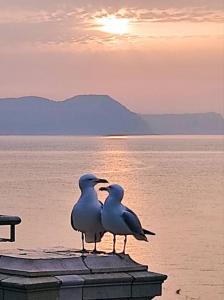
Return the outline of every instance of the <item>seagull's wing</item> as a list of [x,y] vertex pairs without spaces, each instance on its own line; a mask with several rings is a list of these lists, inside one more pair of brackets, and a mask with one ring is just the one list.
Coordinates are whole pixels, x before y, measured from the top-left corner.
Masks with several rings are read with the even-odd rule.
[[145,235],[140,222],[137,216],[134,212],[129,209],[125,207],[125,209],[122,215],[123,218],[126,224],[135,237],[136,239],[143,240],[147,241],[147,237]]
[[[138,217],[132,210],[125,206],[124,205],[125,210],[132,214],[138,219],[139,223],[141,222],[139,220]],[[141,225],[142,224],[140,224],[140,225]]]
[[[103,227],[102,225],[102,229],[101,231],[96,233],[90,232],[86,232],[85,235],[85,241],[88,243],[100,242],[103,236],[106,232],[106,231]],[[101,213],[103,208],[103,203],[99,200],[98,200],[101,206]],[[102,221],[101,222],[102,224]]]
[[155,235],[155,233],[143,228],[142,227],[140,222],[137,216],[132,210],[127,207],[125,207],[126,210],[132,214],[135,215],[139,222],[144,234],[149,235]]
[[[98,233],[100,234],[100,236],[99,240],[100,242],[103,236],[106,232],[107,231],[103,228],[102,232]],[[101,205],[101,213],[103,208],[103,203],[99,200],[98,200]],[[101,218],[101,222],[102,224],[102,220]],[[101,216],[102,218],[102,215]],[[102,225],[102,227],[103,227],[103,226]]]
[[76,231],[78,231],[78,230],[75,226],[73,221],[72,212],[71,215],[71,224],[72,228]]

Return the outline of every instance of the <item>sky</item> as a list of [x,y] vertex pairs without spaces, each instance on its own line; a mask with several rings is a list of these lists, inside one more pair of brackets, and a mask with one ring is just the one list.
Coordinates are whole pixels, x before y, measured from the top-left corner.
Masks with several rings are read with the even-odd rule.
[[224,47],[223,37],[224,33],[224,7],[222,1],[216,0],[149,0],[129,0],[125,1],[109,0],[37,0],[0,0],[0,98],[7,97],[18,97],[26,95],[33,95],[47,97],[51,99],[60,100],[80,94],[108,94],[132,110],[143,113],[176,113],[213,111],[224,114],[224,63],[223,59]]

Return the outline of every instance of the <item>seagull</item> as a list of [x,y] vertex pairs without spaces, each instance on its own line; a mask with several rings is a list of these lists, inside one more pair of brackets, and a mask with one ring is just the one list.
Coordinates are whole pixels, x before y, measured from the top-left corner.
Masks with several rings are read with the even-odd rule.
[[94,174],[86,174],[81,176],[79,180],[79,186],[81,191],[81,195],[79,199],[72,209],[71,218],[71,224],[74,230],[81,232],[82,244],[82,252],[88,252],[85,248],[84,239],[84,235],[86,243],[95,243],[95,246],[93,252],[97,252],[96,247],[96,243],[101,241],[101,239],[105,232],[105,230],[102,225],[101,220],[101,212],[103,204],[98,200],[97,194],[94,188],[96,184],[103,183],[109,183],[106,179],[97,178]]
[[105,230],[113,234],[113,253],[116,253],[115,245],[116,241],[116,235],[124,235],[125,237],[124,241],[123,254],[125,254],[125,250],[127,241],[127,235],[133,235],[137,240],[141,240],[148,241],[146,235],[154,235],[156,234],[148,230],[142,228],[141,224],[137,215],[131,210],[125,206],[121,204],[124,194],[124,190],[119,184],[114,184],[107,187],[101,187],[99,191],[107,191],[109,194],[104,203],[101,215],[102,224]]

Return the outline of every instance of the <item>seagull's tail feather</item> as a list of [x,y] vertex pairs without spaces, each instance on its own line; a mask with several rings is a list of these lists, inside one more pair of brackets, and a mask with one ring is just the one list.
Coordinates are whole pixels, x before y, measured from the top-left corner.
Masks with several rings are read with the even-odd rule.
[[142,229],[142,232],[138,234],[134,234],[134,237],[138,240],[143,240],[147,242],[148,242],[148,240],[146,236],[147,235],[155,235],[155,233],[145,229]]
[[143,240],[147,242],[148,242],[148,240],[144,233],[140,234],[135,234],[134,237],[138,240]]
[[100,242],[105,232],[99,232],[95,234],[88,232],[86,232],[85,235],[85,239],[86,243],[91,243]]
[[155,235],[155,233],[148,230],[147,229],[143,229],[144,234],[147,235]]

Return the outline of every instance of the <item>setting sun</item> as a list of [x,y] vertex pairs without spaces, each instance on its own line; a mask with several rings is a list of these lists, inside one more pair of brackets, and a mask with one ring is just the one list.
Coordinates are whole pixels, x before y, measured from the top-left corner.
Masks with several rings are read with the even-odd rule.
[[107,16],[109,17],[104,17],[97,19],[97,24],[101,25],[100,28],[100,30],[106,32],[114,34],[123,34],[128,33],[128,30],[129,20],[124,18],[119,18],[115,16]]

